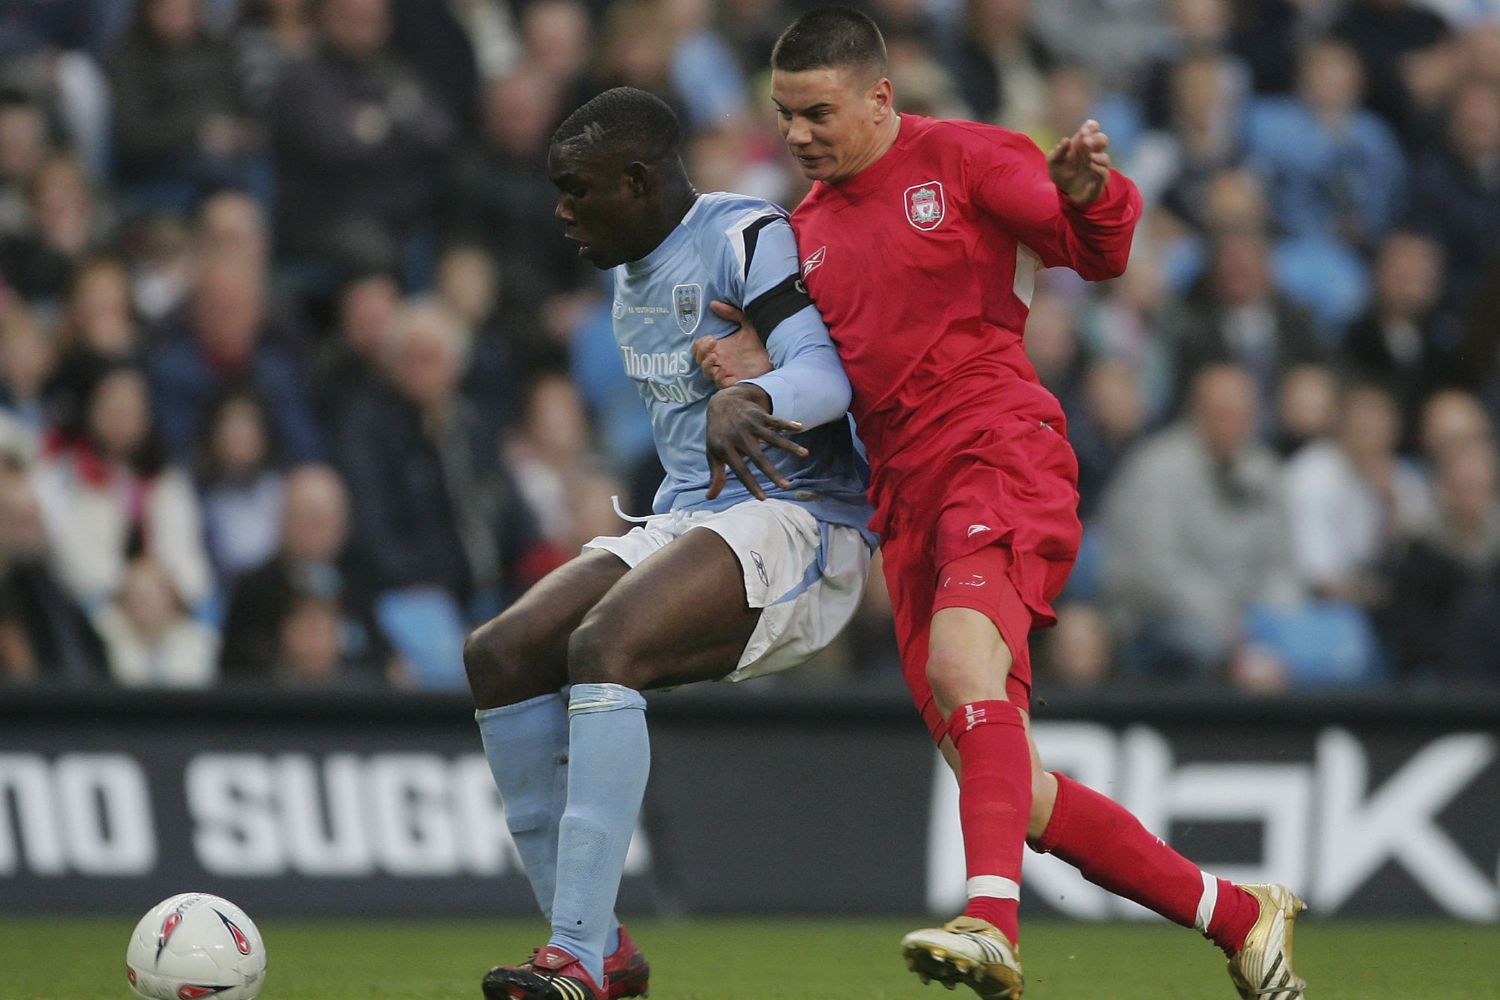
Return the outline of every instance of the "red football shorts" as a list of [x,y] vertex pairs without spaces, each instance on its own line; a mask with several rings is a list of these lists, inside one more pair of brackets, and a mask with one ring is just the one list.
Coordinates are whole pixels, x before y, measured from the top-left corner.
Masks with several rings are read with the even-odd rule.
[[882,556],[905,678],[915,704],[936,741],[942,739],[944,721],[936,709],[926,671],[932,615],[944,607],[964,607],[983,613],[996,625],[1014,660],[1006,686],[1007,698],[1027,712],[1032,678],[1028,633],[1056,623],[1051,606],[1071,570],[1081,536],[1077,512],[1077,464],[1071,447],[1061,433],[1037,421],[1015,421],[1003,428],[984,432],[919,482],[908,479],[886,503],[878,503],[876,523],[882,534]]

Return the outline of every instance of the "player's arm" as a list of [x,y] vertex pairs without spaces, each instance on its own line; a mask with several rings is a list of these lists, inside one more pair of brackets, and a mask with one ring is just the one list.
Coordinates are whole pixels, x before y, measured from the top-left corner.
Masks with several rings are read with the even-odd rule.
[[1133,181],[1110,166],[1107,136],[1092,119],[1046,155],[1025,135],[1002,131],[991,146],[971,149],[971,193],[975,201],[1039,256],[1045,266],[1069,266],[1089,281],[1117,277],[1125,268],[1134,231],[1142,212],[1143,200]]
[[744,304],[742,329],[732,336],[748,335],[763,343],[774,369],[717,392],[708,405],[707,451],[711,467],[710,499],[717,496],[726,480],[726,466],[760,500],[766,495],[748,467],[753,463],[769,480],[786,489],[791,485],[762,451],[766,444],[804,456],[807,450],[784,435],[844,417],[851,398],[851,388],[824,324],[800,280],[794,236],[787,221],[780,216],[759,220],[750,236],[736,235],[742,242],[733,260],[738,271],[726,285],[741,292]]
[[773,370],[741,382],[761,387],[771,399],[774,414],[811,428],[844,417],[853,393],[828,331],[801,278],[794,234],[787,219],[778,217],[760,231],[754,254],[746,259],[742,310],[768,351]]

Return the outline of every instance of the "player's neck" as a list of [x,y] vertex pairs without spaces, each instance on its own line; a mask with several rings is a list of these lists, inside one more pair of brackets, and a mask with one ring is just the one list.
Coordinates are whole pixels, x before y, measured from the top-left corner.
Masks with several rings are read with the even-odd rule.
[[900,115],[892,114],[876,129],[870,149],[855,160],[850,171],[845,175],[844,180],[853,179],[875,164],[895,145],[900,133]]
[[643,259],[658,248],[670,237],[690,211],[698,196],[698,192],[685,178],[680,187],[676,187],[661,199],[660,207],[647,231],[647,238],[642,242],[650,245],[640,247],[640,252],[629,259],[636,261]]

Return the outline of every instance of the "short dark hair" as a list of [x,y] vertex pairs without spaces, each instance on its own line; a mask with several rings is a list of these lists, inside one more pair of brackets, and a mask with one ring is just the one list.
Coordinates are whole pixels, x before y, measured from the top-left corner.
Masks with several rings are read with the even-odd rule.
[[676,114],[665,101],[646,91],[631,87],[616,87],[599,94],[575,110],[557,129],[552,138],[552,145],[589,149],[607,149],[620,151],[644,162],[657,162],[680,153],[681,127]]
[[835,5],[813,8],[797,18],[777,39],[771,55],[771,66],[791,73],[820,68],[866,68],[879,77],[887,72],[887,54],[884,40],[878,27],[868,16],[852,7]]

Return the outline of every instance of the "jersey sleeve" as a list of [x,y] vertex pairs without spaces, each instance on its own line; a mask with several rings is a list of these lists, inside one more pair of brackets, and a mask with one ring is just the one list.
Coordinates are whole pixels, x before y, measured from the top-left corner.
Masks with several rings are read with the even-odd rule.
[[970,194],[976,204],[1040,257],[1045,267],[1068,266],[1090,281],[1116,277],[1125,270],[1134,229],[1142,213],[1143,200],[1134,183],[1122,173],[1112,169],[1103,192],[1089,205],[1081,208],[1060,192],[1049,175],[1044,154],[1026,135],[1001,129],[968,134],[967,143]]
[[771,397],[774,414],[810,428],[844,417],[851,399],[851,388],[821,315],[813,304],[800,277],[795,238],[788,220],[778,213],[766,213],[730,235],[734,251],[728,259],[738,270],[728,285],[741,293],[740,307],[765,342],[775,368],[771,372],[746,381],[763,389]]

